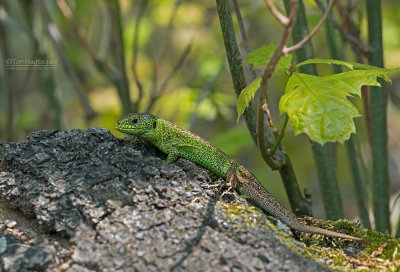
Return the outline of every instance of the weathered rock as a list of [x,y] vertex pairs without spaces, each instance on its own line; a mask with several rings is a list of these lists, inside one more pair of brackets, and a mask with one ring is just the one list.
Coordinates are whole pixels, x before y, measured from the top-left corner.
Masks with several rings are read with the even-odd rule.
[[[2,270],[11,271],[29,270],[66,271],[281,271],[323,271],[323,267],[295,253],[281,242],[278,233],[266,226],[266,216],[252,209],[238,213],[230,211],[235,203],[246,203],[234,193],[228,193],[220,200],[217,192],[208,187],[213,181],[207,171],[184,159],[179,159],[176,164],[166,164],[164,155],[151,146],[138,140],[118,139],[104,128],[91,128],[87,130],[55,131],[40,131],[32,133],[26,142],[16,143],[0,142],[0,191],[1,205],[0,220],[14,220],[11,234],[1,228],[0,245],[0,264]],[[235,207],[248,207],[241,204]]]

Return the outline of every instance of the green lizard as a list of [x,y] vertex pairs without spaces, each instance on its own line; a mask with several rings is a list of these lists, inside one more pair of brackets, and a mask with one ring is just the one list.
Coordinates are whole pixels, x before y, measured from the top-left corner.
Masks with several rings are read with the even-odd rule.
[[142,113],[136,113],[127,116],[116,122],[115,128],[124,133],[133,135],[146,140],[168,155],[166,161],[170,163],[176,161],[178,157],[183,157],[205,168],[219,176],[227,180],[230,185],[234,189],[250,198],[266,212],[277,218],[286,224],[292,229],[297,231],[323,235],[340,238],[356,240],[361,240],[363,239],[335,232],[304,224],[298,220],[294,214],[290,212],[277,201],[245,167],[223,152],[205,140],[191,132],[183,129],[168,121],[150,114]]

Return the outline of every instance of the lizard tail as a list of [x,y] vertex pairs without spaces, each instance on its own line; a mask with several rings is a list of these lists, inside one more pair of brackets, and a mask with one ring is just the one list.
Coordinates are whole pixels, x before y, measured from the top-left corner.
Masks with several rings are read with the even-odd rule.
[[358,241],[362,241],[364,239],[340,233],[333,231],[328,230],[317,227],[307,225],[303,224],[296,224],[289,227],[297,231],[323,235],[338,238],[349,239]]
[[[253,201],[265,211],[280,220],[294,230],[302,232],[324,235],[332,237],[361,241],[362,239],[348,235],[307,225],[299,221],[295,215],[283,207],[260,183],[255,177],[244,168],[242,168],[242,174],[237,174],[235,169],[231,168],[228,171],[227,176],[229,177],[233,187],[241,193],[250,197],[252,201]],[[241,175],[247,175],[245,177]]]

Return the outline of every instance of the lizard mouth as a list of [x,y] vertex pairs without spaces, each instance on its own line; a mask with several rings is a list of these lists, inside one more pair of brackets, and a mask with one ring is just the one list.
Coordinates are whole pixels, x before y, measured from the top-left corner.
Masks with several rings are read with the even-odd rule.
[[131,134],[139,135],[144,133],[145,131],[146,133],[146,129],[127,123],[121,122],[116,122],[115,126],[114,127],[116,130],[124,133]]

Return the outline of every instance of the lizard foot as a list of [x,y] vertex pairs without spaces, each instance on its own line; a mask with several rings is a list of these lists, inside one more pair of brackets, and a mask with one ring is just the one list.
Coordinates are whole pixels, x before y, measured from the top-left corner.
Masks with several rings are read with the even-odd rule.
[[209,189],[214,189],[216,188],[218,193],[220,192],[222,188],[226,186],[226,185],[225,181],[224,181],[220,179],[219,179],[217,184],[208,184],[204,186],[204,188]]
[[229,182],[227,183],[224,184],[224,185],[219,188],[218,193],[219,194],[222,188],[222,187],[226,187],[229,188],[220,195],[221,198],[228,192],[232,190],[233,190],[232,184]]

